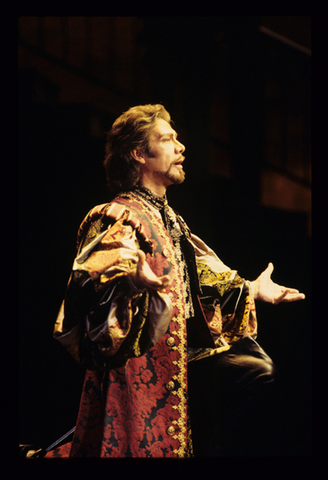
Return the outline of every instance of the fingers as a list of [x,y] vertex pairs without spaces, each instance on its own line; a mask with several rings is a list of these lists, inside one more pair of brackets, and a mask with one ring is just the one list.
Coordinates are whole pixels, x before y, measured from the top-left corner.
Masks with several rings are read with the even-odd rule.
[[138,259],[136,281],[137,285],[142,285],[143,287],[155,290],[163,290],[172,283],[175,273],[173,269],[171,269],[170,273],[161,277],[157,277],[148,264],[146,260],[146,254],[141,250],[137,250]]
[[294,293],[298,294],[300,293],[299,290],[291,288],[287,288],[288,292],[289,293],[294,294]]
[[285,297],[288,295],[288,291],[286,290],[285,290],[281,293],[282,294],[273,299],[273,304],[277,304],[283,301],[284,301]]
[[286,288],[281,294],[281,295],[275,298],[273,302],[275,304],[277,304],[281,302],[292,302],[301,300],[305,299],[305,294],[301,293],[296,289],[292,289]]
[[166,275],[162,277],[159,277],[162,283],[162,290],[163,290],[169,286],[170,285],[171,285],[174,279],[175,275],[175,270],[172,268],[170,272]]
[[301,293],[287,293],[287,295],[281,300],[284,302],[292,302],[301,300],[305,299],[305,295]]

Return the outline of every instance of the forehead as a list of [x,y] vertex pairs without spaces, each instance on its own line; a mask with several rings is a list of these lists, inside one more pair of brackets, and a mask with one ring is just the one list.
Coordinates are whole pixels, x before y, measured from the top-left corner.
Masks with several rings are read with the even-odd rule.
[[164,119],[158,118],[160,119],[157,119],[151,131],[150,136],[150,137],[155,138],[153,139],[159,138],[163,135],[168,134],[176,134],[175,129],[174,131],[168,122],[167,123]]

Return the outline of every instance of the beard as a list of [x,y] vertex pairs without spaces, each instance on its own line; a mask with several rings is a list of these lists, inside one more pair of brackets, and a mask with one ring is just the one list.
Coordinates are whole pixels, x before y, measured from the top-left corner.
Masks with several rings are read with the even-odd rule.
[[177,172],[173,172],[171,168],[171,166],[164,175],[166,179],[167,179],[174,184],[182,184],[185,179],[185,173],[183,169],[180,170],[182,171]]
[[153,172],[160,175],[168,180],[172,184],[180,184],[184,182],[185,178],[185,173],[183,169],[174,169],[175,164],[173,164],[166,170],[168,171],[159,171]]

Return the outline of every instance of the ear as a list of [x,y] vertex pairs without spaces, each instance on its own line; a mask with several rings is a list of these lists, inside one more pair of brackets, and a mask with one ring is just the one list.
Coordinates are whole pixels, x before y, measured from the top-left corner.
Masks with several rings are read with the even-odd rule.
[[130,152],[132,156],[134,159],[142,164],[145,164],[144,154],[142,150],[139,150],[135,149]]

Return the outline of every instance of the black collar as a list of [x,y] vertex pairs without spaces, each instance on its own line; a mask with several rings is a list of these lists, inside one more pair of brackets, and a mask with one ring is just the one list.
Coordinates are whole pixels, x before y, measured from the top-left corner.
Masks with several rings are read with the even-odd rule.
[[153,205],[156,209],[160,210],[164,208],[164,207],[168,205],[167,196],[161,197],[156,195],[150,190],[142,185],[139,184],[135,187],[134,192],[138,193],[139,195]]

